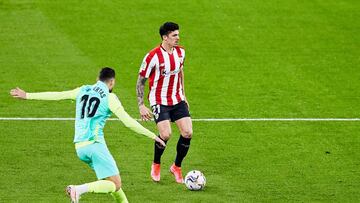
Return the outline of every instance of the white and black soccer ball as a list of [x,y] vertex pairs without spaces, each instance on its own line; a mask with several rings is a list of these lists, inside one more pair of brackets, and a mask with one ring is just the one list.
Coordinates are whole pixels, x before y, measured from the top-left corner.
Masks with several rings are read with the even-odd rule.
[[184,182],[186,186],[189,190],[194,190],[192,191],[200,190],[204,188],[206,184],[206,179],[203,173],[197,170],[193,170],[189,172],[188,172],[186,176],[185,177]]

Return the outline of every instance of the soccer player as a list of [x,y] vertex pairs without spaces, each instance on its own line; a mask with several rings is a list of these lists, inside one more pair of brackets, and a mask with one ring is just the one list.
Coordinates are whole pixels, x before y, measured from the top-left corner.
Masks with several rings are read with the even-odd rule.
[[81,195],[88,192],[97,193],[111,193],[115,200],[123,203],[128,202],[124,192],[121,188],[121,180],[116,163],[109,151],[105,142],[103,130],[107,119],[111,116],[111,112],[115,114],[124,124],[125,126],[138,133],[156,140],[160,145],[165,146],[165,143],[153,133],[142,126],[127,114],[118,98],[112,91],[115,84],[115,71],[111,68],[105,67],[100,72],[97,83],[90,85],[85,85],[69,91],[55,92],[28,93],[18,88],[10,90],[10,93],[13,97],[21,99],[42,100],[58,100],[71,99],[76,100],[75,136],[74,141],[77,154],[80,159],[91,167],[95,172],[98,180],[94,182],[78,185],[70,185],[65,189],[70,198],[72,203],[77,203]]
[[[174,162],[170,168],[170,172],[174,175],[177,183],[183,183],[181,168],[181,164],[189,149],[190,143],[192,136],[192,121],[189,112],[189,105],[185,96],[183,67],[185,55],[185,51],[183,47],[178,46],[179,40],[179,27],[176,23],[170,22],[166,22],[160,28],[159,32],[162,40],[161,44],[149,52],[144,58],[140,69],[136,87],[137,91],[138,103],[139,110],[142,120],[149,120],[151,117],[151,112],[144,104],[144,86],[149,77],[149,93],[148,97],[152,111],[159,133],[159,137],[166,143],[169,139],[171,135],[171,126],[170,121],[175,122],[181,134],[177,144],[177,154]],[[151,168],[151,176],[154,181],[160,181],[160,163],[161,157],[165,149],[158,141],[155,141],[154,152],[154,159]]]

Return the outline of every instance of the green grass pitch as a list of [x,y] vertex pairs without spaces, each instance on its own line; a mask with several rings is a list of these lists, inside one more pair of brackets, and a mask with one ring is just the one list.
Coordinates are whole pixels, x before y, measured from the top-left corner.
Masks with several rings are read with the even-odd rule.
[[[74,103],[70,101],[53,102],[31,101],[19,101],[9,97],[9,89],[18,86],[29,91],[58,91],[71,89],[84,84],[93,84],[99,69],[104,66],[114,67],[117,72],[117,85],[114,91],[120,98],[126,110],[134,117],[138,117],[135,87],[139,66],[144,55],[159,43],[158,28],[165,21],[174,21],[180,24],[181,43],[187,50],[185,69],[185,86],[193,118],[358,118],[360,110],[360,34],[360,2],[354,0],[300,1],[296,0],[250,1],[221,0],[217,1],[67,1],[26,1],[0,0],[0,117],[74,117]],[[301,121],[287,122],[260,121],[254,122],[194,122],[194,136],[189,153],[184,162],[184,173],[195,168],[204,172],[208,182],[204,191],[192,192],[175,183],[168,169],[175,156],[175,147],[179,134],[174,125],[173,135],[163,156],[162,181],[158,184],[151,182],[149,175],[153,152],[153,141],[130,132],[119,121],[109,121],[105,129],[107,143],[121,171],[124,190],[130,202],[358,202],[360,198],[360,128],[359,121],[305,122]],[[74,121],[14,121],[0,120],[1,137],[0,146],[0,202],[68,202],[63,190],[67,184],[78,184],[95,180],[95,174],[77,158],[72,142]],[[81,202],[112,202],[110,195],[85,194]],[[141,123],[156,132],[154,122]]]

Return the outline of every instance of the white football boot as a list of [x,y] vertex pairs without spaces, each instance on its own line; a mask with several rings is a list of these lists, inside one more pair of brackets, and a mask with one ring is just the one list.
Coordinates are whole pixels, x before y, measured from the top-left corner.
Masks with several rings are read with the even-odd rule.
[[70,185],[66,187],[66,193],[69,197],[71,201],[69,202],[74,203],[79,203],[80,196],[77,192],[74,185]]

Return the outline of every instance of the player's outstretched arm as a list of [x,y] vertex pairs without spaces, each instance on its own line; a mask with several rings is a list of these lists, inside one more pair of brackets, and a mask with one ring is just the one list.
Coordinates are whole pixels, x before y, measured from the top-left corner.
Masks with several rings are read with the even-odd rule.
[[125,126],[129,128],[135,132],[146,136],[157,141],[157,142],[161,143],[161,145],[165,146],[167,145],[152,132],[145,128],[128,114],[124,109],[116,95],[110,92],[109,97],[109,107],[112,112],[123,122]]
[[35,100],[59,100],[72,99],[76,99],[76,97],[80,90],[80,88],[77,88],[69,91],[55,92],[48,92],[32,93],[28,93],[18,87],[17,88],[10,90],[10,94],[15,98],[21,99],[25,99],[30,100],[28,99]]

